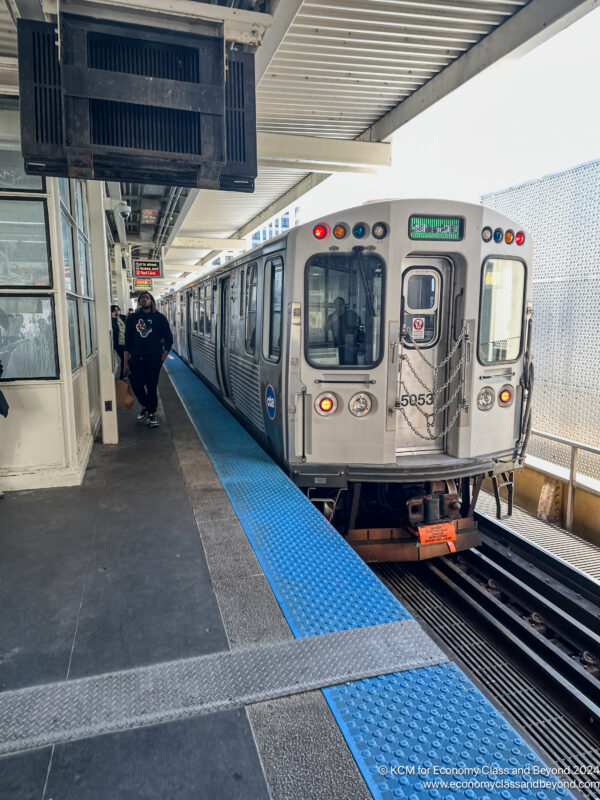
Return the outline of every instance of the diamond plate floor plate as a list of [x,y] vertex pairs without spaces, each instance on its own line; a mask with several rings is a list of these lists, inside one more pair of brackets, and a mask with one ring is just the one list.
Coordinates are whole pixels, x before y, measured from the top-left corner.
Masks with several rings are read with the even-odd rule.
[[[544,768],[540,759],[455,665],[441,665],[361,680],[346,687],[323,688],[323,693],[374,798],[378,800],[496,800],[552,800],[573,796],[555,785],[554,779],[532,775],[534,767]],[[295,637],[406,619],[409,614],[277,466],[185,364],[172,355],[165,363],[172,381],[228,495]],[[504,776],[507,786],[486,788],[486,775],[461,772],[468,767],[494,769],[498,764],[515,771]],[[466,782],[456,789],[442,786],[444,778]],[[455,771],[445,777],[434,774],[435,765]]]
[[447,658],[413,619],[400,622],[246,647],[206,656],[13,691],[0,694],[0,754],[90,737],[109,732],[170,721],[204,713],[218,711],[389,672],[445,662]]

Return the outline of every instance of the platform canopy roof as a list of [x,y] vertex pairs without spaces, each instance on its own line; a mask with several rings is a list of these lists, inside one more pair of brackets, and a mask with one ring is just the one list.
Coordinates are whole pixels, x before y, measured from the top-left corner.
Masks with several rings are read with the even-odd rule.
[[[259,173],[254,194],[201,190],[172,190],[128,184],[113,184],[108,193],[125,197],[135,211],[125,229],[114,233],[150,253],[162,247],[168,272],[163,287],[189,280],[225,249],[241,250],[243,238],[336,171],[371,171],[390,162],[390,138],[402,125],[470,79],[502,59],[530,50],[597,6],[595,0],[219,0],[210,4],[193,0],[123,0],[118,4],[140,15],[165,9],[192,9],[195,16],[225,8],[230,17],[250,20],[261,41],[256,56]],[[14,86],[16,48],[13,18],[36,7],[44,14],[50,13],[57,0],[4,0],[7,6],[0,5],[0,91],[10,92],[11,79]],[[140,230],[140,208],[158,200],[161,209],[155,230]],[[109,5],[117,0],[88,0],[89,5]],[[61,0],[64,7],[75,0]]]

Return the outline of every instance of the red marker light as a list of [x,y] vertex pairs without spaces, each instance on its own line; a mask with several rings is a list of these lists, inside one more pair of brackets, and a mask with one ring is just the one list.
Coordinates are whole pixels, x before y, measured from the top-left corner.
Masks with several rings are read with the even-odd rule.
[[511,401],[512,395],[510,391],[511,390],[505,389],[500,392],[499,399],[502,403],[506,404],[507,403]]
[[313,236],[319,240],[323,240],[327,238],[330,233],[330,229],[328,225],[324,223],[320,223],[313,228]]
[[336,412],[338,405],[338,400],[335,394],[330,392],[319,395],[315,400],[315,409],[320,416],[329,416]]
[[515,238],[515,242],[517,245],[521,245],[524,243],[525,239],[525,234],[521,231],[516,233]]

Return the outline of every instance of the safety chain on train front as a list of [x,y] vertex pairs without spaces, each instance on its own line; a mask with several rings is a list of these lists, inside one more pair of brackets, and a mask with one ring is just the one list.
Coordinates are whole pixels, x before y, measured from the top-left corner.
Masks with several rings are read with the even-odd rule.
[[[468,332],[468,327],[464,325],[460,335],[446,357],[438,365],[434,365],[423,353],[421,348],[407,330],[401,338],[401,346],[399,383],[400,393],[404,387],[406,395],[410,394],[402,376],[402,365],[406,363],[415,379],[433,398],[433,411],[429,413],[425,412],[417,405],[412,406],[424,417],[427,431],[427,435],[421,433],[409,419],[403,406],[399,404],[396,406],[412,432],[422,439],[432,441],[445,437],[454,425],[462,410],[462,397],[456,404],[456,410],[452,418],[443,430],[436,434],[433,430],[437,417],[451,406],[461,393],[463,384],[458,383],[454,392],[440,407],[438,403],[438,395],[449,387],[463,367],[465,353],[462,352],[457,365],[448,378],[441,386],[437,385],[439,373],[463,344]],[[433,371],[433,384],[430,388],[417,373],[408,356],[404,354],[404,341],[405,337],[421,358]]]

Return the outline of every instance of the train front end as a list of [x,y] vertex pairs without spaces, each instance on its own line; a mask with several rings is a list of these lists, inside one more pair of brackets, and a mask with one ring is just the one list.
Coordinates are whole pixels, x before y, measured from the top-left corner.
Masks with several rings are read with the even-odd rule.
[[439,200],[404,200],[371,204],[324,218],[299,230],[294,241],[295,281],[290,332],[288,458],[292,475],[367,561],[419,560],[471,547],[478,542],[473,513],[477,495],[485,476],[512,489],[512,471],[521,464],[530,422],[531,376],[529,350],[531,304],[531,246],[527,233],[496,212],[480,206]]

